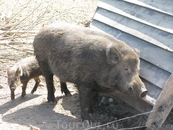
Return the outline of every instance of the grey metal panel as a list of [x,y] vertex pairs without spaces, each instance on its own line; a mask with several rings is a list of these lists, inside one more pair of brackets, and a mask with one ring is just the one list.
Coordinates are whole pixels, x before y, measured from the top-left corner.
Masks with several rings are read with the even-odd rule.
[[142,80],[146,86],[146,87],[148,91],[147,95],[148,95],[153,98],[157,100],[162,90],[162,89],[159,88],[153,84],[152,84],[149,82],[143,79]]
[[171,73],[167,72],[168,71],[163,70],[156,66],[142,59],[139,61],[141,61],[140,66],[142,69],[140,71],[140,76],[147,81],[157,86],[158,88],[163,89],[165,85],[168,78],[170,77]]
[[173,6],[173,1],[171,0],[151,0],[153,1],[147,0],[138,0],[144,3],[152,6],[156,8],[167,12],[173,14],[173,9],[172,6],[173,8],[172,4]]
[[[173,49],[173,45],[168,42],[166,42],[166,40],[168,37],[173,40],[173,16],[171,16],[164,14],[156,12],[155,12],[152,10],[146,9],[142,9],[140,6],[140,10],[136,10],[133,6],[126,7],[125,8],[118,4],[117,3],[121,2],[122,4],[122,1],[117,0],[116,2],[111,0],[111,3],[110,1],[105,4],[106,3],[100,2],[100,3],[98,7],[97,13],[107,17],[108,18],[114,21],[131,28],[139,31],[146,35],[150,36],[162,43]],[[125,6],[129,5],[127,2],[126,5],[123,6]],[[137,26],[132,26],[135,25]],[[122,11],[121,9],[122,7]]]
[[[173,53],[171,53],[168,51],[159,47],[155,46],[154,45],[147,42],[142,39],[137,38],[132,35],[122,32],[121,30],[117,31],[116,31],[117,29],[110,26],[106,24],[100,23],[102,21],[102,22],[106,22],[103,20],[100,20],[99,24],[100,24],[99,29],[108,33],[112,35],[125,42],[132,47],[137,48],[140,50],[140,56],[141,58],[147,60],[145,61],[149,61],[153,64],[154,64],[159,67],[166,70],[167,71],[171,73],[172,71],[173,73],[173,65],[172,67],[173,59]],[[97,25],[98,24],[94,25],[94,21],[93,21],[92,25],[97,26]]]
[[[127,43],[127,44],[140,50],[141,68],[140,72],[140,76],[142,79],[148,90],[148,95],[154,99],[157,100],[160,94],[164,88],[169,78],[173,72],[173,0],[151,0],[153,1],[147,0],[102,0],[98,5],[97,10],[93,20],[90,26],[103,31]],[[123,99],[128,101],[126,102],[133,106],[132,98],[121,95],[117,96]],[[134,105],[139,110],[144,109]],[[149,108],[147,105],[144,111]],[[141,101],[134,99],[138,102],[142,102]]]

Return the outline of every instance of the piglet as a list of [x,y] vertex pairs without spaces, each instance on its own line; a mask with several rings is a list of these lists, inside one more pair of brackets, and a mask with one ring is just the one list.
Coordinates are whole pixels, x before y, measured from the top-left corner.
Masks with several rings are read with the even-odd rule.
[[10,88],[11,92],[11,100],[13,100],[15,99],[15,95],[14,92],[17,86],[20,86],[18,85],[22,84],[22,92],[21,96],[24,97],[26,94],[26,88],[27,84],[29,81],[29,80],[33,78],[35,80],[35,84],[34,87],[31,92],[33,94],[36,90],[40,82],[39,76],[43,74],[42,73],[37,61],[35,58],[36,57],[30,57],[26,58],[17,63],[11,68],[7,69],[8,79],[8,84]]

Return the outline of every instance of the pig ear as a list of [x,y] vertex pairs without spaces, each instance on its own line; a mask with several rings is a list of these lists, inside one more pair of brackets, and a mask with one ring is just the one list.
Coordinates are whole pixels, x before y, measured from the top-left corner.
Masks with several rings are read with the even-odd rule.
[[139,57],[140,55],[140,50],[136,48],[133,48],[135,52],[136,52]]
[[23,72],[21,67],[20,65],[17,69],[16,73],[18,76],[22,76],[23,74]]
[[120,51],[116,48],[112,46],[112,44],[108,46],[106,52],[107,60],[108,64],[114,65],[118,63],[122,58],[122,55]]

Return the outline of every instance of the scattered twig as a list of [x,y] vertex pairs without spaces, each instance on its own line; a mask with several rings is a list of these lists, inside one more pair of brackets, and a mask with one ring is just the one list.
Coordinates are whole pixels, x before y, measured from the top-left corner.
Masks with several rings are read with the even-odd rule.
[[13,11],[16,7],[19,1],[20,0],[17,0],[17,1],[12,10]]
[[[21,14],[22,10],[26,9],[25,8],[24,6],[23,8],[12,16],[11,17],[8,21],[9,23],[14,17],[15,19],[15,15],[16,17],[20,12]],[[30,0],[27,2],[27,6],[28,4],[31,0]],[[1,26],[5,26],[6,22],[4,25]],[[14,8],[13,7],[13,9],[14,9]]]
[[32,12],[20,21],[16,24],[16,26],[15,26],[8,31],[10,31],[16,27],[17,26],[19,25],[24,21],[30,16],[34,13],[34,11],[38,9],[41,5],[43,3],[40,3]]
[[46,14],[47,10],[47,7],[46,10],[40,15],[39,15],[34,23],[35,24],[33,24],[25,31],[29,32],[29,30],[33,28],[33,27],[38,25],[41,20],[40,19]]
[[27,49],[20,49],[7,44],[5,45],[13,49],[24,52],[31,54],[33,54],[33,50]]
[[4,34],[8,34],[19,33],[17,34],[22,33],[27,33],[36,34],[38,32],[36,31],[22,31],[14,30],[12,31],[0,31],[0,35]]
[[15,45],[28,44],[32,44],[33,42],[33,40],[28,40],[26,41],[22,41],[24,42],[19,41],[15,41],[5,42],[0,42],[0,45]]
[[9,39],[22,38],[34,37],[36,35],[34,34],[32,35],[30,35],[18,36],[6,37],[0,38],[0,40],[5,40]]

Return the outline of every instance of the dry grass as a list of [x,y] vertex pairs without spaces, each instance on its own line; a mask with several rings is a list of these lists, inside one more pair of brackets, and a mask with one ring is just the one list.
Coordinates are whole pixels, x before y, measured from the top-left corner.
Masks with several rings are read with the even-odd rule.
[[36,32],[44,25],[59,21],[62,21],[75,24],[84,26],[88,26],[88,24],[91,20],[94,14],[96,7],[97,1],[99,0],[65,0],[67,1],[61,0],[1,0],[0,3],[0,44],[4,44],[8,43],[13,44],[20,44],[18,43],[22,41],[25,43],[32,43],[33,38]]

